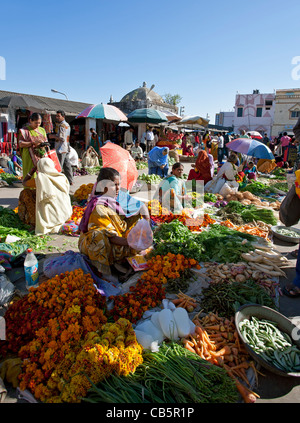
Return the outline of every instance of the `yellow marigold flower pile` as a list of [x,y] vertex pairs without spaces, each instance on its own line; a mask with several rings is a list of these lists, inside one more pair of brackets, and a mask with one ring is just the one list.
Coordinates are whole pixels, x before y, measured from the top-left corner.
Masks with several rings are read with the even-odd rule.
[[71,353],[58,365],[52,374],[47,384],[47,395],[46,402],[64,402],[75,403],[80,402],[80,398],[85,397],[92,383],[96,384],[113,373],[119,375],[126,376],[130,373],[135,371],[136,367],[143,362],[142,353],[143,349],[141,345],[137,343],[135,333],[130,322],[127,319],[121,318],[114,323],[106,323],[99,331],[88,333],[80,349],[77,354]]
[[94,184],[90,183],[88,184],[83,184],[75,191],[74,195],[77,201],[80,201],[88,199],[88,196],[91,194]]
[[[64,360],[71,357],[79,351],[86,335],[101,328],[108,321],[103,312],[106,304],[106,299],[100,295],[94,286],[94,282],[91,276],[79,269],[74,271],[62,274],[42,283],[38,288],[32,288],[25,298],[31,307],[28,313],[38,320],[44,317],[34,312],[38,310],[50,311],[49,318],[45,321],[44,325],[36,330],[30,340],[20,348],[19,355],[23,360],[23,368],[20,377],[20,390],[29,389],[37,399],[44,400],[54,395],[48,384],[48,380],[57,367]],[[13,326],[8,334],[9,339],[14,338]],[[14,306],[14,316],[17,316],[18,301]],[[19,326],[22,326],[22,320],[19,320]]]

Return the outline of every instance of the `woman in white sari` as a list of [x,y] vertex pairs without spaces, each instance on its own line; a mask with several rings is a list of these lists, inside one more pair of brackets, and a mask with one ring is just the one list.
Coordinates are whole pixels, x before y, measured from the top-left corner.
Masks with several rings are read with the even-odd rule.
[[[61,227],[72,215],[72,207],[69,192],[70,185],[65,175],[57,171],[55,168],[54,162],[48,158],[41,158],[37,163],[37,167],[33,168],[25,177],[23,181],[24,187],[35,188],[36,195],[35,202],[35,234],[40,235],[51,233],[58,233]],[[35,179],[31,177],[37,169],[37,176]]]

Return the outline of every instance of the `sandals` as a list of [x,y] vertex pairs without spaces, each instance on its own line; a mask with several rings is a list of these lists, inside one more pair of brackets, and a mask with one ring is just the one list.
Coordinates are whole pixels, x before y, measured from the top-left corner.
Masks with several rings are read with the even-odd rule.
[[[286,287],[284,287],[282,291],[284,294],[285,295],[291,298],[293,298],[300,297],[300,288],[296,287],[297,286],[293,286],[289,289]],[[294,292],[294,294],[291,293]]]

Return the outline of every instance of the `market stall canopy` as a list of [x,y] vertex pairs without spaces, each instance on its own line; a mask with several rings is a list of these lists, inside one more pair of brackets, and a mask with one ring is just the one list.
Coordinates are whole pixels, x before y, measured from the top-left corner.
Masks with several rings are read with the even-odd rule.
[[135,161],[128,151],[118,145],[108,141],[100,150],[102,157],[103,167],[112,167],[120,173],[121,177],[121,182],[120,186],[130,191],[137,180],[138,176],[138,171],[136,167]]
[[[80,102],[54,98],[14,92],[0,90],[0,99],[7,97],[18,97],[22,96],[31,105],[33,105],[33,101],[39,102],[39,107],[37,108],[25,106],[24,108],[31,111],[35,111],[44,114],[42,113],[56,114],[56,110],[63,110],[67,116],[76,116],[81,111],[89,105],[89,103]],[[12,107],[11,105],[10,108],[15,109],[21,108],[20,106]]]
[[166,115],[162,112],[158,110],[150,108],[143,108],[141,109],[137,109],[133,111],[127,115],[128,121],[128,122],[137,123],[157,123],[168,122]]
[[173,112],[166,110],[161,110],[166,116],[169,122],[177,122],[181,120],[182,118],[182,117]]
[[270,159],[270,160],[274,159],[273,153],[266,145],[261,142],[254,139],[248,138],[238,138],[226,144],[226,147],[233,151],[244,154],[250,156],[262,159]]
[[100,103],[102,104],[94,104],[89,106],[76,116],[76,118],[90,118],[106,120],[117,122],[123,121],[127,121],[127,117],[126,116],[121,110],[116,107],[112,105],[104,104]]
[[178,124],[183,125],[189,125],[189,124],[193,125],[197,124],[205,127],[206,126],[209,124],[209,120],[197,115],[193,115],[195,116],[184,116]]
[[0,99],[0,108],[8,108],[19,109],[17,108],[24,109],[28,109],[32,111],[41,111],[45,109],[45,106],[37,100],[29,96],[15,95],[13,96],[8,96],[1,98]]

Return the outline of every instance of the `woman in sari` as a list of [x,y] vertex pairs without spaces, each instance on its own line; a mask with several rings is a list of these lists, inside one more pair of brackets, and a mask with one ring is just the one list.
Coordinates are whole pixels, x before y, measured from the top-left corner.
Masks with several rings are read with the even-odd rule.
[[202,150],[200,150],[197,157],[196,163],[191,165],[192,169],[190,171],[188,176],[188,180],[203,180],[205,185],[208,182],[212,179],[212,166],[211,161],[206,151]]
[[206,131],[203,137],[203,142],[205,149],[206,152],[210,152],[211,144],[211,138],[210,131]]
[[[18,137],[18,143],[21,155],[23,168],[23,177],[25,177],[37,163],[38,159],[36,156],[35,149],[40,147],[42,144],[47,142],[47,137],[46,132],[42,126],[41,128],[42,119],[41,115],[37,113],[33,113],[29,119],[29,123],[24,126],[19,132]],[[36,174],[32,175],[35,179]]]
[[163,178],[163,177],[167,176],[168,172],[168,158],[169,148],[167,147],[159,147],[155,146],[148,154],[148,175],[155,174]]
[[169,175],[161,181],[155,194],[153,198],[158,199],[162,206],[163,207],[175,214],[180,214],[184,206],[184,201],[190,200],[192,198],[187,195],[187,191],[185,181],[181,178],[184,170],[182,163],[176,162],[172,167],[172,171],[170,175]]
[[[72,215],[72,207],[69,192],[69,183],[65,175],[57,171],[53,161],[48,158],[42,158],[37,162],[37,166],[32,168],[23,180],[24,189],[21,193],[19,198],[18,213],[22,221],[34,227],[36,235],[44,235],[50,233],[58,233],[61,227]],[[37,175],[35,179],[33,176],[37,169]]]
[[[142,211],[138,211],[135,204],[130,205],[126,193],[122,199],[122,204],[128,204],[124,210],[118,200],[120,189],[120,174],[114,168],[101,168],[98,176],[94,193],[89,200],[87,207],[79,227],[80,233],[79,244],[79,249],[81,253],[86,255],[90,260],[92,265],[102,274],[111,275],[113,271],[120,271],[125,265],[125,276],[118,277],[120,282],[124,282],[131,273],[127,262],[125,258],[135,254],[135,251],[130,248],[127,241],[127,235],[130,230],[142,216]],[[150,215],[145,215],[148,220]],[[131,210],[127,211],[128,206]]]

